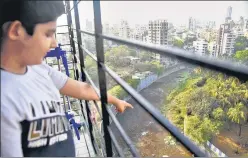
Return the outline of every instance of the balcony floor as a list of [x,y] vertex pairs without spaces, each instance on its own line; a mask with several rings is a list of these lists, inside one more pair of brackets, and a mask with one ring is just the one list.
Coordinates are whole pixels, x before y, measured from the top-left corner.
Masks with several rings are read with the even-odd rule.
[[[95,157],[95,155],[92,144],[90,138],[90,136],[86,133],[88,132],[82,132],[80,136],[80,140],[79,141],[75,135],[74,139],[76,150],[76,157]],[[86,149],[88,148],[86,147],[88,146],[89,149]],[[87,142],[87,146],[86,146],[86,144]],[[85,135],[85,139],[84,137]],[[86,141],[85,140],[86,138]]]

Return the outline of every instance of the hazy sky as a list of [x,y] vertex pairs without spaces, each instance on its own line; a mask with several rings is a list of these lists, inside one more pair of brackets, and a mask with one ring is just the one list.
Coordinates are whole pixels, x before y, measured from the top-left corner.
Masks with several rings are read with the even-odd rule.
[[[188,24],[188,18],[191,16],[197,19],[205,21],[210,20],[216,21],[217,26],[224,21],[227,11],[228,6],[232,6],[232,16],[234,20],[238,20],[240,16],[244,16],[248,19],[248,1],[101,1],[102,21],[103,23],[108,22],[111,24],[118,23],[122,19],[127,20],[132,27],[136,24],[148,24],[148,20],[162,19],[166,19],[174,24]],[[80,19],[84,25],[86,19],[93,21],[93,3],[90,1],[83,1],[79,3]],[[60,25],[64,19],[62,16],[58,21]]]

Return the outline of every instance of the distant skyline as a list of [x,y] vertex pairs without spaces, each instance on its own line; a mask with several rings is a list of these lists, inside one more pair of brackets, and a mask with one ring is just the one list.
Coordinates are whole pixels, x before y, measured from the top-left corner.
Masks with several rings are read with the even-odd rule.
[[[248,1],[101,1],[102,23],[117,24],[122,20],[127,20],[131,27],[133,27],[137,24],[148,24],[148,20],[165,19],[172,23],[176,25],[187,25],[189,17],[192,17],[199,20],[204,21],[215,21],[217,26],[224,22],[227,12],[228,5],[232,7],[232,19],[238,20],[240,16],[245,16],[243,17],[248,18]],[[84,28],[86,19],[93,21],[93,6],[92,1],[81,1],[79,4],[79,8],[80,20]],[[58,25],[62,24],[66,20],[65,16],[58,18]]]

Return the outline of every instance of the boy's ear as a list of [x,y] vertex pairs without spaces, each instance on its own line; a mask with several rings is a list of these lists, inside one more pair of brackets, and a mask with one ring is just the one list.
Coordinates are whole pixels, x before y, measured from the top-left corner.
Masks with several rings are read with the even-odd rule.
[[24,39],[26,32],[20,21],[17,21],[17,20],[13,22],[12,21],[7,31],[7,37],[12,40],[17,40]]

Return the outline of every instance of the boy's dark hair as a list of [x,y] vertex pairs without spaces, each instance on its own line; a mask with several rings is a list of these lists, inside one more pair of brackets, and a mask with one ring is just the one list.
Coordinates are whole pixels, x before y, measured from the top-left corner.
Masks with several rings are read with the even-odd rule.
[[21,22],[23,26],[26,30],[29,35],[33,35],[35,26],[38,24],[42,23],[46,23],[51,21],[55,21],[59,16],[65,13],[64,5],[62,0],[60,1],[48,1],[28,0],[0,0],[0,31],[0,39],[2,39],[3,34],[2,27],[4,23],[13,21],[17,20]]

